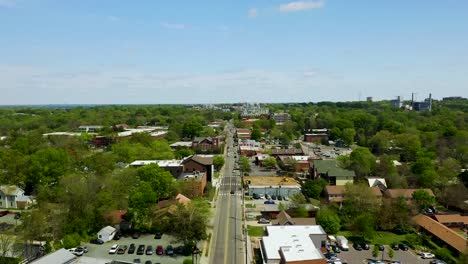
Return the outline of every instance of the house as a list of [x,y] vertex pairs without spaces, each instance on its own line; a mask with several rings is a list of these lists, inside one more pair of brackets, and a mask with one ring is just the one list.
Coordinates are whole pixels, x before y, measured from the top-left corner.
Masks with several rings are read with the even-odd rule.
[[8,208],[23,209],[27,209],[32,203],[32,199],[28,196],[24,195],[24,190],[15,185],[4,185],[0,186],[0,208]]
[[[330,185],[326,185],[324,189],[324,195],[327,200],[328,203],[333,202],[338,202],[340,203],[344,201],[345,197],[345,186],[339,185],[334,186]],[[372,193],[376,198],[380,199],[383,197],[382,193],[378,187],[370,187]]]
[[217,149],[219,146],[219,139],[216,137],[195,137],[192,142],[192,148],[201,150],[202,152],[211,151]]
[[177,196],[171,199],[159,201],[158,203],[158,207],[160,208],[159,212],[163,214],[168,213],[172,214],[176,212],[177,208],[177,204],[181,204],[185,206],[188,206],[191,201],[190,199],[183,195],[184,194],[179,193]]
[[266,159],[270,157],[270,155],[266,154],[259,154],[255,156],[255,162],[257,166],[263,166],[263,161]]
[[301,192],[301,187],[299,183],[295,180],[289,177],[267,176],[244,176],[244,182],[247,186],[248,195],[258,194],[279,195],[286,197],[288,197]]
[[114,236],[115,235],[117,230],[113,227],[109,226],[107,226],[103,228],[98,232],[98,238],[105,242],[112,240]]
[[206,174],[206,178],[207,182],[212,182],[212,178],[214,174],[213,157],[212,155],[193,155],[183,160],[181,164],[183,165],[183,172],[193,172],[197,171],[200,172],[205,172]]
[[92,145],[97,148],[106,147],[112,143],[112,141],[109,137],[103,136],[95,136],[92,141]]
[[263,153],[263,151],[260,147],[250,146],[239,146],[239,151],[241,155],[250,156],[252,156]]
[[338,160],[315,160],[310,163],[310,174],[315,178],[322,178],[327,179],[330,185],[345,185],[348,183],[353,183],[355,176],[355,172],[351,170],[344,169],[338,166]]
[[283,210],[278,214],[276,215],[276,219],[272,221],[273,226],[274,225],[316,225],[315,218],[293,218]]
[[266,226],[266,236],[262,237],[260,249],[265,264],[280,264],[326,264],[327,260],[322,253],[321,248],[326,246],[327,235],[320,225],[303,225],[281,226],[275,225],[277,226]]
[[328,202],[343,202],[344,198],[344,194],[345,186],[339,185],[326,185],[324,189],[324,194]]
[[413,221],[424,231],[436,237],[445,243],[453,249],[463,254],[468,254],[468,246],[467,239],[465,235],[460,234],[446,226],[429,217],[425,215],[419,214],[413,218]]
[[403,197],[407,202],[411,202],[413,199],[412,195],[413,195],[414,192],[419,190],[423,190],[427,192],[433,197],[435,197],[433,192],[429,189],[387,189],[384,193],[384,197],[392,199],[397,199],[395,198]]

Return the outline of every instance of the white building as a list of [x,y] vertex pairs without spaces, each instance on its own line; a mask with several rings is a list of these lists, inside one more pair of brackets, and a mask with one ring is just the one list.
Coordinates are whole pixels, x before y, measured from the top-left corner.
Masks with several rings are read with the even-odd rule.
[[24,195],[24,190],[15,185],[3,185],[1,186],[0,187],[0,208],[14,208],[27,209],[32,203],[32,201],[29,196]]
[[98,232],[98,238],[105,242],[112,240],[116,232],[116,230],[115,228],[110,226],[107,226],[103,228]]
[[325,246],[327,237],[325,232],[320,225],[294,225],[292,226],[267,226],[266,229],[267,236],[263,236],[261,243],[261,250],[263,258],[265,264],[286,264],[290,263],[313,264],[319,264],[326,263],[326,259],[322,253],[321,248]]

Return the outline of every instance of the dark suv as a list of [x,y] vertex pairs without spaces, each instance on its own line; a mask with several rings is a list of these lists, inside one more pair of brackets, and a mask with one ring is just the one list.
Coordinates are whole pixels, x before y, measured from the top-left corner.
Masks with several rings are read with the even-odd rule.
[[145,251],[145,245],[139,245],[137,251],[137,255],[143,255]]
[[133,244],[130,244],[128,251],[128,254],[134,254],[135,250],[135,244],[131,243]]

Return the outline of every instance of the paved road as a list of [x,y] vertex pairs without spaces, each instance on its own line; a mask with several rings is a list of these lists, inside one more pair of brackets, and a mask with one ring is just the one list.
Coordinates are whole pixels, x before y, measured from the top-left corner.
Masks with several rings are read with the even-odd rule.
[[[241,203],[242,193],[240,189],[240,176],[238,173],[233,175],[233,171],[235,160],[232,148],[233,140],[232,135],[229,131],[226,139],[226,143],[229,149],[225,156],[225,164],[221,179],[218,197],[216,205],[215,224],[211,249],[212,255],[210,259],[210,263],[217,264],[237,264],[245,262],[244,240],[242,234],[242,210]],[[228,124],[227,127],[232,129],[232,125]]]

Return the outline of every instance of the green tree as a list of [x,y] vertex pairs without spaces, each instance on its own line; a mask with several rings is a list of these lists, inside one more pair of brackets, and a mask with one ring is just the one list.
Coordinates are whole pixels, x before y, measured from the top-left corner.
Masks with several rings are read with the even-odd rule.
[[408,133],[404,133],[396,136],[395,137],[395,143],[397,148],[398,146],[401,150],[400,155],[402,161],[415,161],[417,157],[417,153],[419,152],[421,148],[421,144],[419,136],[414,134]]
[[59,149],[51,148],[47,148],[38,151],[31,155],[28,172],[28,176],[26,179],[27,189],[31,190],[39,184],[48,185],[58,183],[59,178],[67,171],[69,163],[69,158],[68,154],[64,151]]
[[182,136],[183,138],[192,139],[195,137],[200,136],[201,133],[203,129],[202,125],[197,121],[195,120],[190,120],[190,121],[183,124],[182,131]]
[[374,238],[376,234],[375,225],[375,217],[373,214],[367,213],[362,213],[355,218],[352,225],[352,230],[355,235],[364,239],[370,241]]
[[318,214],[316,217],[317,224],[318,224],[323,227],[323,228],[327,233],[331,234],[335,234],[339,231],[341,227],[340,220],[339,216],[332,210],[328,208],[321,208],[323,209],[319,210]]
[[420,209],[424,209],[435,204],[435,198],[429,194],[426,190],[418,190],[414,192],[413,191],[412,197]]
[[290,203],[293,208],[297,208],[301,206],[302,205],[306,204],[306,199],[302,193],[295,193],[289,197],[290,199]]
[[251,137],[251,139],[256,140],[260,140],[262,135],[261,134],[260,128],[255,122],[252,128]]
[[328,183],[325,179],[320,178],[312,180],[308,179],[305,183],[303,187],[303,191],[306,196],[310,198],[317,199],[319,199],[322,192],[325,187]]
[[182,159],[193,155],[196,153],[192,150],[187,148],[183,148],[175,151],[175,157],[178,159]]
[[388,251],[388,255],[391,260],[394,258],[395,253],[393,249],[393,248],[390,247]]
[[275,168],[277,164],[277,163],[276,159],[272,157],[270,157],[266,158],[263,162],[262,165],[267,168]]
[[352,145],[354,141],[354,138],[356,134],[356,132],[354,128],[345,128],[342,132],[342,138],[345,144],[348,145]]
[[370,175],[373,170],[374,170],[376,162],[376,159],[374,155],[369,151],[369,149],[361,147],[358,147],[351,152],[350,157],[351,167],[355,172],[358,176],[365,176]]
[[140,180],[149,183],[152,189],[156,193],[157,199],[169,197],[173,190],[175,180],[171,174],[167,171],[161,168],[156,164],[150,164],[139,168],[138,167],[137,174]]
[[392,133],[389,132],[385,130],[383,130],[378,132],[371,138],[370,142],[370,146],[373,152],[379,155],[390,149],[391,145],[391,141],[393,137]]
[[241,171],[244,172],[249,172],[251,171],[251,167],[249,159],[245,156],[241,156],[239,159],[239,163]]
[[221,169],[225,162],[224,157],[220,155],[215,155],[217,156],[214,156],[213,160],[213,164],[216,170],[219,171]]
[[377,246],[373,245],[375,246],[373,246],[372,255],[374,258],[375,259],[377,258],[379,254],[379,250]]
[[188,206],[178,204],[177,209],[174,214],[170,216],[171,232],[177,240],[182,242],[186,245],[196,245],[197,242],[201,240],[206,239],[206,230],[210,215],[210,206],[204,201],[195,199],[190,202]]

